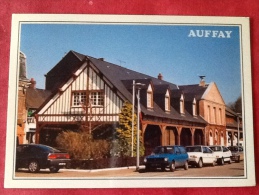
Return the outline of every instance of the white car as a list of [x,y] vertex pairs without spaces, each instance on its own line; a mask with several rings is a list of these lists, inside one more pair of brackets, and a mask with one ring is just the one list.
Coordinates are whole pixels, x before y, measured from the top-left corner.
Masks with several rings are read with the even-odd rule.
[[188,154],[189,159],[188,160],[188,164],[192,166],[195,166],[200,168],[203,167],[203,164],[210,164],[214,167],[217,160],[216,157],[214,153],[209,147],[200,145],[195,145],[197,146],[186,146],[186,150]]
[[231,158],[232,154],[230,150],[227,147],[219,145],[212,145],[214,146],[209,146],[210,149],[213,150],[216,155],[217,161],[218,164],[223,165],[224,165],[225,162],[229,162],[227,163],[231,164]]

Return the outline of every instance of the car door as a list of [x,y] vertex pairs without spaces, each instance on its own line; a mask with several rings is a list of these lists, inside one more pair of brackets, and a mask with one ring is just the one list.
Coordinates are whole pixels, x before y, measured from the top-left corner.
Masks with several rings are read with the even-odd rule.
[[206,156],[206,163],[213,163],[214,160],[215,162],[215,158],[212,150],[207,147],[203,147],[204,152],[205,150]]
[[202,153],[203,163],[206,163],[204,164],[209,163],[210,159],[210,157],[208,151],[206,147],[202,147]]
[[179,156],[180,160],[180,166],[183,166],[188,158],[188,155],[184,147],[180,146],[178,147],[180,151],[180,158]]
[[174,147],[175,155],[175,166],[177,167],[181,166],[182,162],[181,161],[181,154],[180,149],[176,146]]
[[223,146],[222,145],[224,159],[230,160],[231,152],[227,147]]
[[28,161],[28,160],[30,157],[30,146],[28,145],[20,145],[17,147],[16,154],[16,161],[20,168],[21,167],[27,167]]

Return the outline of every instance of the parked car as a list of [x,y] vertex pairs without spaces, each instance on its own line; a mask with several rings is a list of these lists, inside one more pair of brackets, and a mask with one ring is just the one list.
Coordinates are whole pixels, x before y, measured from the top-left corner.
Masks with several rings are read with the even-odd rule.
[[217,163],[221,165],[224,165],[225,162],[229,162],[227,163],[231,164],[231,158],[232,154],[231,152],[227,147],[219,145],[215,145],[213,146],[209,146],[210,149],[214,151],[214,155],[215,154],[217,159]]
[[145,169],[148,171],[153,168],[159,168],[163,171],[168,167],[173,172],[176,168],[181,167],[183,167],[186,171],[188,168],[188,155],[186,151],[185,147],[181,146],[173,145],[175,146],[157,146],[154,150],[152,154],[144,158]]
[[231,160],[239,163],[241,161],[239,160],[244,160],[243,147],[233,146],[229,146],[228,148],[231,152],[232,153]]
[[195,145],[197,146],[186,146],[186,150],[188,154],[189,160],[188,158],[189,165],[195,166],[200,168],[203,167],[203,164],[210,164],[213,166],[215,166],[217,160],[216,156],[212,150],[209,147],[200,145]]
[[68,153],[64,152],[61,151],[49,146],[38,144],[22,144],[17,146],[16,151],[16,171],[20,168],[28,168],[29,171],[33,173],[37,172],[41,169],[44,169],[49,168],[50,172],[58,172],[61,167],[65,167],[70,161],[70,157]]

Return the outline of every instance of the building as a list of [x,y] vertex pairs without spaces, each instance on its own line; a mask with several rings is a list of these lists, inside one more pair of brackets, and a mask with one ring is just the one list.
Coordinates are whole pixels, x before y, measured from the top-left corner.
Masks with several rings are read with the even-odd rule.
[[19,72],[18,91],[18,100],[17,127],[17,143],[21,143],[20,144],[24,143],[25,137],[25,126],[27,117],[26,108],[26,90],[28,87],[30,83],[28,79],[27,80],[26,69],[26,57],[24,53],[20,52],[19,55]]
[[17,142],[18,144],[29,143],[35,143],[34,134],[35,136],[36,126],[36,121],[33,115],[33,114],[45,100],[50,94],[50,92],[46,90],[36,88],[36,81],[33,79],[29,80],[27,77],[26,71],[27,67],[26,61],[26,57],[24,53],[20,52],[19,58],[19,72],[18,95],[18,102],[17,125]]
[[46,75],[46,90],[51,91],[51,95],[46,100],[39,108],[36,115],[36,143],[42,143],[51,145],[55,145],[55,138],[62,131],[67,130],[78,131],[80,127],[84,124],[85,130],[94,133],[102,123],[110,126],[110,130],[118,125],[120,109],[125,101],[132,102],[133,81],[144,84],[140,91],[140,97],[141,111],[140,116],[143,141],[147,153],[157,145],[176,144],[186,145],[203,144],[209,145],[218,144],[226,145],[226,132],[225,103],[215,83],[206,84],[203,75],[199,83],[194,85],[178,86],[163,80],[162,73],[156,78],[107,62],[102,58],[95,58],[72,51],[70,51]]
[[35,118],[34,113],[46,99],[50,96],[51,92],[43,89],[40,89],[36,88],[36,81],[32,78],[31,77],[30,83],[26,91],[25,102],[26,108],[25,106],[27,117],[27,119],[25,125],[25,133],[26,137],[25,142],[28,143],[35,143],[36,122]]
[[242,119],[241,115],[235,112],[228,107],[226,107],[226,130],[227,142],[227,146],[237,146],[238,144],[238,137],[239,139],[239,145],[243,145],[243,132],[242,123]]

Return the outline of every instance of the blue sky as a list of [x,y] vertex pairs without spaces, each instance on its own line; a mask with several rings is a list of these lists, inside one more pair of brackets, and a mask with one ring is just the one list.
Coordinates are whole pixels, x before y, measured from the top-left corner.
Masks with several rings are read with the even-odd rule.
[[[45,79],[44,75],[61,60],[64,55],[71,50],[87,55],[98,58],[104,57],[106,61],[155,77],[161,72],[165,80],[180,85],[199,84],[199,75],[206,75],[205,79],[207,83],[214,82],[216,83],[226,103],[235,101],[241,94],[240,57],[240,52],[239,27],[235,26],[198,26],[176,25],[149,25],[89,24],[44,24],[22,24],[20,38],[20,48],[27,58],[27,78],[34,78],[37,82],[37,88],[45,88]],[[198,30],[232,31],[230,38],[200,37],[188,37],[190,30]]]

